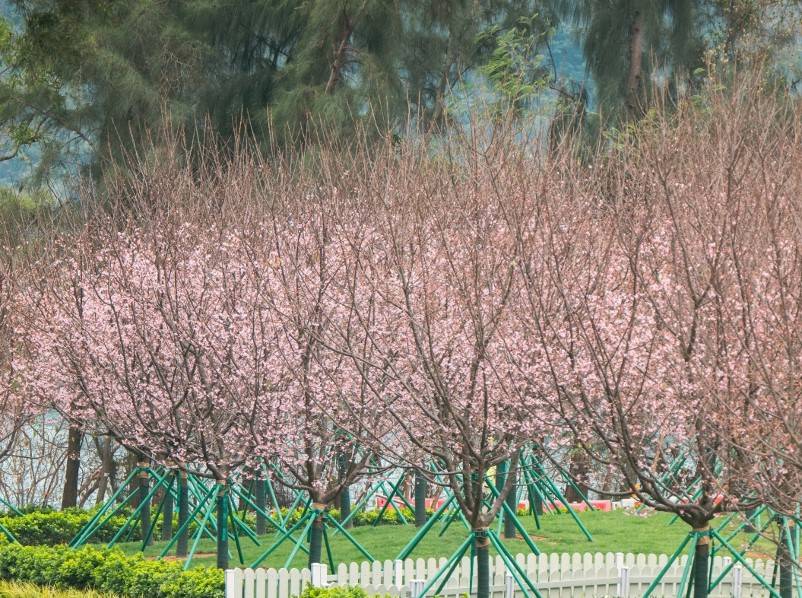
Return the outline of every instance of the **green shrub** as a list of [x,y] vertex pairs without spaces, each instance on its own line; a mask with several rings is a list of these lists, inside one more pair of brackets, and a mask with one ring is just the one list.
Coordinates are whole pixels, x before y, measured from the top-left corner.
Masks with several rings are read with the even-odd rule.
[[[73,509],[66,509],[62,511],[55,511],[51,509],[39,509],[25,512],[21,515],[10,513],[0,517],[0,524],[9,530],[20,543],[26,545],[53,545],[69,543],[90,520],[96,511]],[[111,518],[107,524],[92,537],[92,541],[101,542],[108,542],[125,523],[128,514],[118,514]],[[138,527],[133,530],[132,539],[140,539]]]
[[59,590],[51,587],[43,586],[27,583],[0,583],[0,597],[5,598],[115,598],[111,595],[107,594],[100,594],[93,591],[81,590]]
[[185,572],[177,562],[146,560],[142,555],[126,556],[120,551],[87,546],[76,550],[63,546],[50,547],[40,546],[22,546],[18,544],[5,544],[0,546],[0,579],[65,589],[94,590],[127,598],[221,598],[224,594],[224,574],[220,569],[200,568]]
[[367,598],[367,594],[362,588],[353,586],[336,586],[323,588],[317,587],[307,586],[302,593],[300,598]]

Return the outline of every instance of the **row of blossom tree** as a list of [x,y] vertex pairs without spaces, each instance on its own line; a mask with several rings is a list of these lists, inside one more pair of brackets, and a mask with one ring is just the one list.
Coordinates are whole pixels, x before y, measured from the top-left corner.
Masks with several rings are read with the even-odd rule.
[[[57,409],[66,417],[168,466],[202,471],[223,484],[243,466],[271,463],[322,512],[344,488],[389,463],[415,468],[434,482],[447,484],[474,531],[486,531],[514,485],[520,450],[534,442],[547,447],[566,442],[598,463],[585,483],[616,480],[603,491],[631,493],[658,510],[676,513],[697,532],[696,596],[707,586],[708,525],[716,514],[768,503],[780,511],[793,511],[800,489],[802,298],[800,116],[755,93],[713,94],[705,111],[686,105],[620,137],[588,166],[568,147],[541,157],[510,131],[452,142],[434,157],[411,143],[349,152],[332,148],[306,160],[268,161],[245,149],[223,163],[206,158],[185,167],[175,158],[144,164],[105,191],[106,206],[76,230],[55,235],[46,254],[2,287],[12,360],[4,370],[4,411],[18,413],[22,403]],[[503,462],[512,473],[488,507],[485,476]],[[487,596],[489,580],[480,578],[489,548],[481,533],[477,538],[480,596]],[[313,527],[309,562],[320,561],[320,522]],[[684,472],[668,475],[678,458]]]

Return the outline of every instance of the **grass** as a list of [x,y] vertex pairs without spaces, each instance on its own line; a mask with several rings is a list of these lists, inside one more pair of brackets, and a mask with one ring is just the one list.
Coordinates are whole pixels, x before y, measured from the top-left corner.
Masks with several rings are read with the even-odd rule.
[[108,594],[102,594],[88,590],[61,590],[39,586],[33,584],[12,582],[0,582],[0,598],[113,598],[113,596]]
[[[521,521],[541,552],[621,552],[667,554],[672,553],[689,531],[689,527],[679,520],[669,526],[671,516],[661,513],[641,515],[618,510],[611,512],[589,512],[581,514],[581,519],[593,536],[593,542],[587,540],[571,517],[566,514],[543,515],[541,530],[536,529],[532,517],[522,517]],[[350,530],[356,540],[362,544],[374,558],[379,560],[394,559],[416,532],[413,526],[382,525],[377,527],[364,526]],[[465,539],[466,529],[456,521],[443,536],[439,536],[440,524],[435,526],[412,553],[413,558],[441,557],[451,555]],[[354,546],[338,534],[331,538],[332,553],[337,562],[349,562],[366,560]],[[277,535],[271,534],[260,538],[261,546],[257,546],[247,538],[241,538],[245,566],[249,566],[261,553],[275,541]],[[215,565],[215,543],[208,538],[199,543],[192,565]],[[260,566],[280,568],[284,566],[291,550],[290,542],[285,542]],[[774,551],[771,542],[762,539],[747,555],[770,559]],[[530,552],[525,542],[520,538],[505,540],[506,545],[513,554]],[[299,550],[290,567],[306,567],[306,555]],[[164,546],[164,542],[156,542],[145,551],[146,556],[156,556]],[[128,554],[139,551],[141,543],[118,544]],[[240,566],[233,540],[230,544],[232,558],[230,566]],[[745,543],[745,536],[738,536],[732,542],[738,545]]]

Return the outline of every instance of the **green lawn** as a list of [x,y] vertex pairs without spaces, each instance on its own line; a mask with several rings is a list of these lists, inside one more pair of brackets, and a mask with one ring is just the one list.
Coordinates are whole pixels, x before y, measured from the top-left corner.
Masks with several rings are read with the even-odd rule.
[[[637,515],[622,511],[582,513],[581,518],[594,537],[592,542],[587,540],[570,516],[566,514],[542,516],[542,529],[536,530],[532,517],[521,517],[522,521],[541,552],[600,552],[671,553],[690,529],[681,521],[668,525],[671,517],[665,514]],[[354,537],[378,560],[394,559],[416,532],[413,526],[382,525],[377,527],[358,527],[351,530]],[[432,557],[447,556],[454,552],[465,537],[465,527],[457,521],[439,538],[440,525],[436,525],[412,553],[412,557]],[[332,553],[337,562],[361,561],[366,559],[339,534],[331,539]],[[245,566],[250,565],[255,558],[275,541],[276,536],[272,534],[260,538],[261,546],[257,546],[247,538],[242,538]],[[214,565],[214,542],[204,539],[200,543],[193,565]],[[274,552],[261,566],[277,568],[284,566],[291,548],[288,542]],[[764,557],[773,554],[772,544],[762,539],[748,555]],[[530,552],[525,543],[521,538],[504,541],[513,554]],[[301,567],[306,566],[306,556],[300,550],[290,566]],[[156,556],[164,545],[158,541],[146,550],[146,556]],[[137,542],[119,545],[127,553],[137,552],[141,546]],[[233,540],[230,545],[232,557],[231,566],[240,566]],[[742,544],[744,537],[736,537],[733,543]]]

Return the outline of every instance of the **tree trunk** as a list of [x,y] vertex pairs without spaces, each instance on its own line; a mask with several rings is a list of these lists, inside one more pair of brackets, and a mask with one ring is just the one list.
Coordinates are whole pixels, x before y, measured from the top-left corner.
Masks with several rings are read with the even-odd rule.
[[636,115],[641,108],[641,101],[640,94],[642,86],[642,74],[644,31],[644,18],[641,11],[636,11],[633,20],[630,30],[629,59],[629,65],[626,86],[626,106],[627,112],[630,117]]
[[780,526],[779,544],[777,548],[777,558],[779,569],[779,593],[781,598],[793,598],[792,561],[791,555],[788,549],[788,543],[791,539],[789,533],[793,522],[789,519],[788,527],[783,526],[783,521],[781,517],[777,519]]
[[229,564],[228,547],[228,488],[226,480],[217,480],[218,486],[216,501],[217,529],[217,545],[216,566],[223,570],[227,569]]
[[[697,537],[693,567],[693,578],[694,598],[708,598],[708,575],[710,547],[710,537],[706,533]],[[702,528],[694,530],[700,532],[709,532],[709,524]]]
[[427,521],[426,505],[427,483],[425,477],[420,473],[416,471],[414,479],[414,496],[415,518],[415,523],[416,527],[422,527]]
[[[148,538],[150,533],[151,517],[150,509],[152,503],[148,497],[150,490],[150,481],[148,471],[142,471],[138,474],[139,484],[139,497],[138,501],[141,506],[140,517],[142,539]],[[138,465],[142,468],[148,467],[147,462],[143,462]]]
[[[254,504],[262,511],[266,511],[266,481],[262,479],[256,479],[255,481]],[[264,535],[266,532],[266,518],[261,513],[257,511],[256,516],[256,535]]]
[[[516,469],[510,470],[507,475],[511,478],[512,487],[506,499],[506,503],[510,511],[517,517],[518,498],[517,495],[517,467]],[[516,538],[516,531],[514,517],[505,513],[503,534],[505,539],[512,539]]]
[[78,500],[80,461],[81,446],[83,439],[83,433],[80,427],[76,425],[70,425],[68,434],[67,455],[65,469],[65,478],[62,496],[61,508],[63,509],[77,506]]
[[[340,521],[344,522],[349,518],[351,511],[351,505],[350,488],[346,485],[340,493],[339,500],[340,498]],[[343,525],[347,528],[353,528],[353,520],[349,520]]]
[[[135,476],[130,483],[130,489],[129,491],[133,496],[129,503],[132,508],[135,509],[139,506],[140,499],[139,486],[139,479]],[[128,475],[139,466],[139,458],[137,454],[130,450],[127,457]]]
[[568,474],[574,484],[567,483],[565,490],[565,498],[570,502],[581,502],[587,497],[588,491],[588,486],[583,481],[589,472],[590,466],[587,455],[580,447],[575,447],[572,452],[568,467]]
[[313,508],[317,511],[314,516],[315,518],[312,525],[310,534],[309,558],[308,562],[310,569],[312,564],[322,562],[322,556],[323,533],[324,525],[323,514],[326,505],[318,503],[313,503]]
[[111,488],[113,493],[114,482],[116,471],[116,465],[114,461],[114,452],[111,438],[99,439],[99,444],[102,467],[102,475],[98,485],[96,497],[96,506],[102,506],[108,489]]
[[490,598],[490,575],[489,542],[487,529],[474,530],[475,540],[475,548],[477,571],[477,598]]
[[[189,518],[188,489],[188,484],[187,473],[182,470],[179,476],[178,501],[178,521],[179,529]],[[176,546],[176,557],[187,557],[189,533],[188,527],[183,529],[178,538]]]

